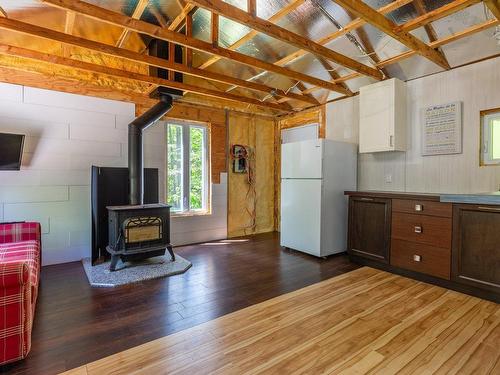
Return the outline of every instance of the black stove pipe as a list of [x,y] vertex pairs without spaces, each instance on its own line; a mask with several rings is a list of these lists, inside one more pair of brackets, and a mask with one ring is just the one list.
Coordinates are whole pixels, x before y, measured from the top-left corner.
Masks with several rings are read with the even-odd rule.
[[172,108],[172,96],[168,95],[161,95],[158,103],[142,115],[138,117],[128,125],[128,155],[129,177],[129,184],[130,192],[129,201],[130,205],[142,205],[144,201],[144,171],[143,148],[143,131],[162,117]]

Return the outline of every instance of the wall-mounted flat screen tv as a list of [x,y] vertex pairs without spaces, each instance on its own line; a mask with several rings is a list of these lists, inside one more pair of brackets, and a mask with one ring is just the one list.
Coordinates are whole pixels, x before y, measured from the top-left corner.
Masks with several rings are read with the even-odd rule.
[[25,135],[17,134],[4,133],[0,133],[0,170],[20,170],[24,143]]

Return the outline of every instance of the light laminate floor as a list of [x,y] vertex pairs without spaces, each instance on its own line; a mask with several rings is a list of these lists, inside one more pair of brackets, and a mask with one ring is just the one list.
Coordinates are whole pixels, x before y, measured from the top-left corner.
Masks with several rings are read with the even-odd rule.
[[68,372],[73,375],[116,374],[257,374],[261,373],[282,374],[369,374],[500,374],[500,305],[399,276],[365,267],[244,309],[197,326],[102,359]]

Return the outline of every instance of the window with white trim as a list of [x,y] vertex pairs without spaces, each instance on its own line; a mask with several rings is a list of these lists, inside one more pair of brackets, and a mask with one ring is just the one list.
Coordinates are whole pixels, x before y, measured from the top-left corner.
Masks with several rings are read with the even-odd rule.
[[496,110],[492,110],[481,112],[481,125],[482,129],[481,134],[481,148],[482,146],[481,154],[482,156],[481,165],[500,165],[500,109]]
[[167,151],[167,204],[171,205],[171,211],[175,214],[203,213],[209,211],[209,175],[208,136],[207,127],[202,125],[182,122],[177,123],[173,122],[166,123]]

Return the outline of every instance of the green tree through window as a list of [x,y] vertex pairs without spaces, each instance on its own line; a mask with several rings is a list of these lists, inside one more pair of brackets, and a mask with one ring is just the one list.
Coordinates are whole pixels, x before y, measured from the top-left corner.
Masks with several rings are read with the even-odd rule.
[[180,212],[197,211],[207,210],[207,200],[208,187],[207,178],[208,174],[207,157],[207,131],[205,127],[187,124],[167,124],[167,203],[172,206],[172,211]]

